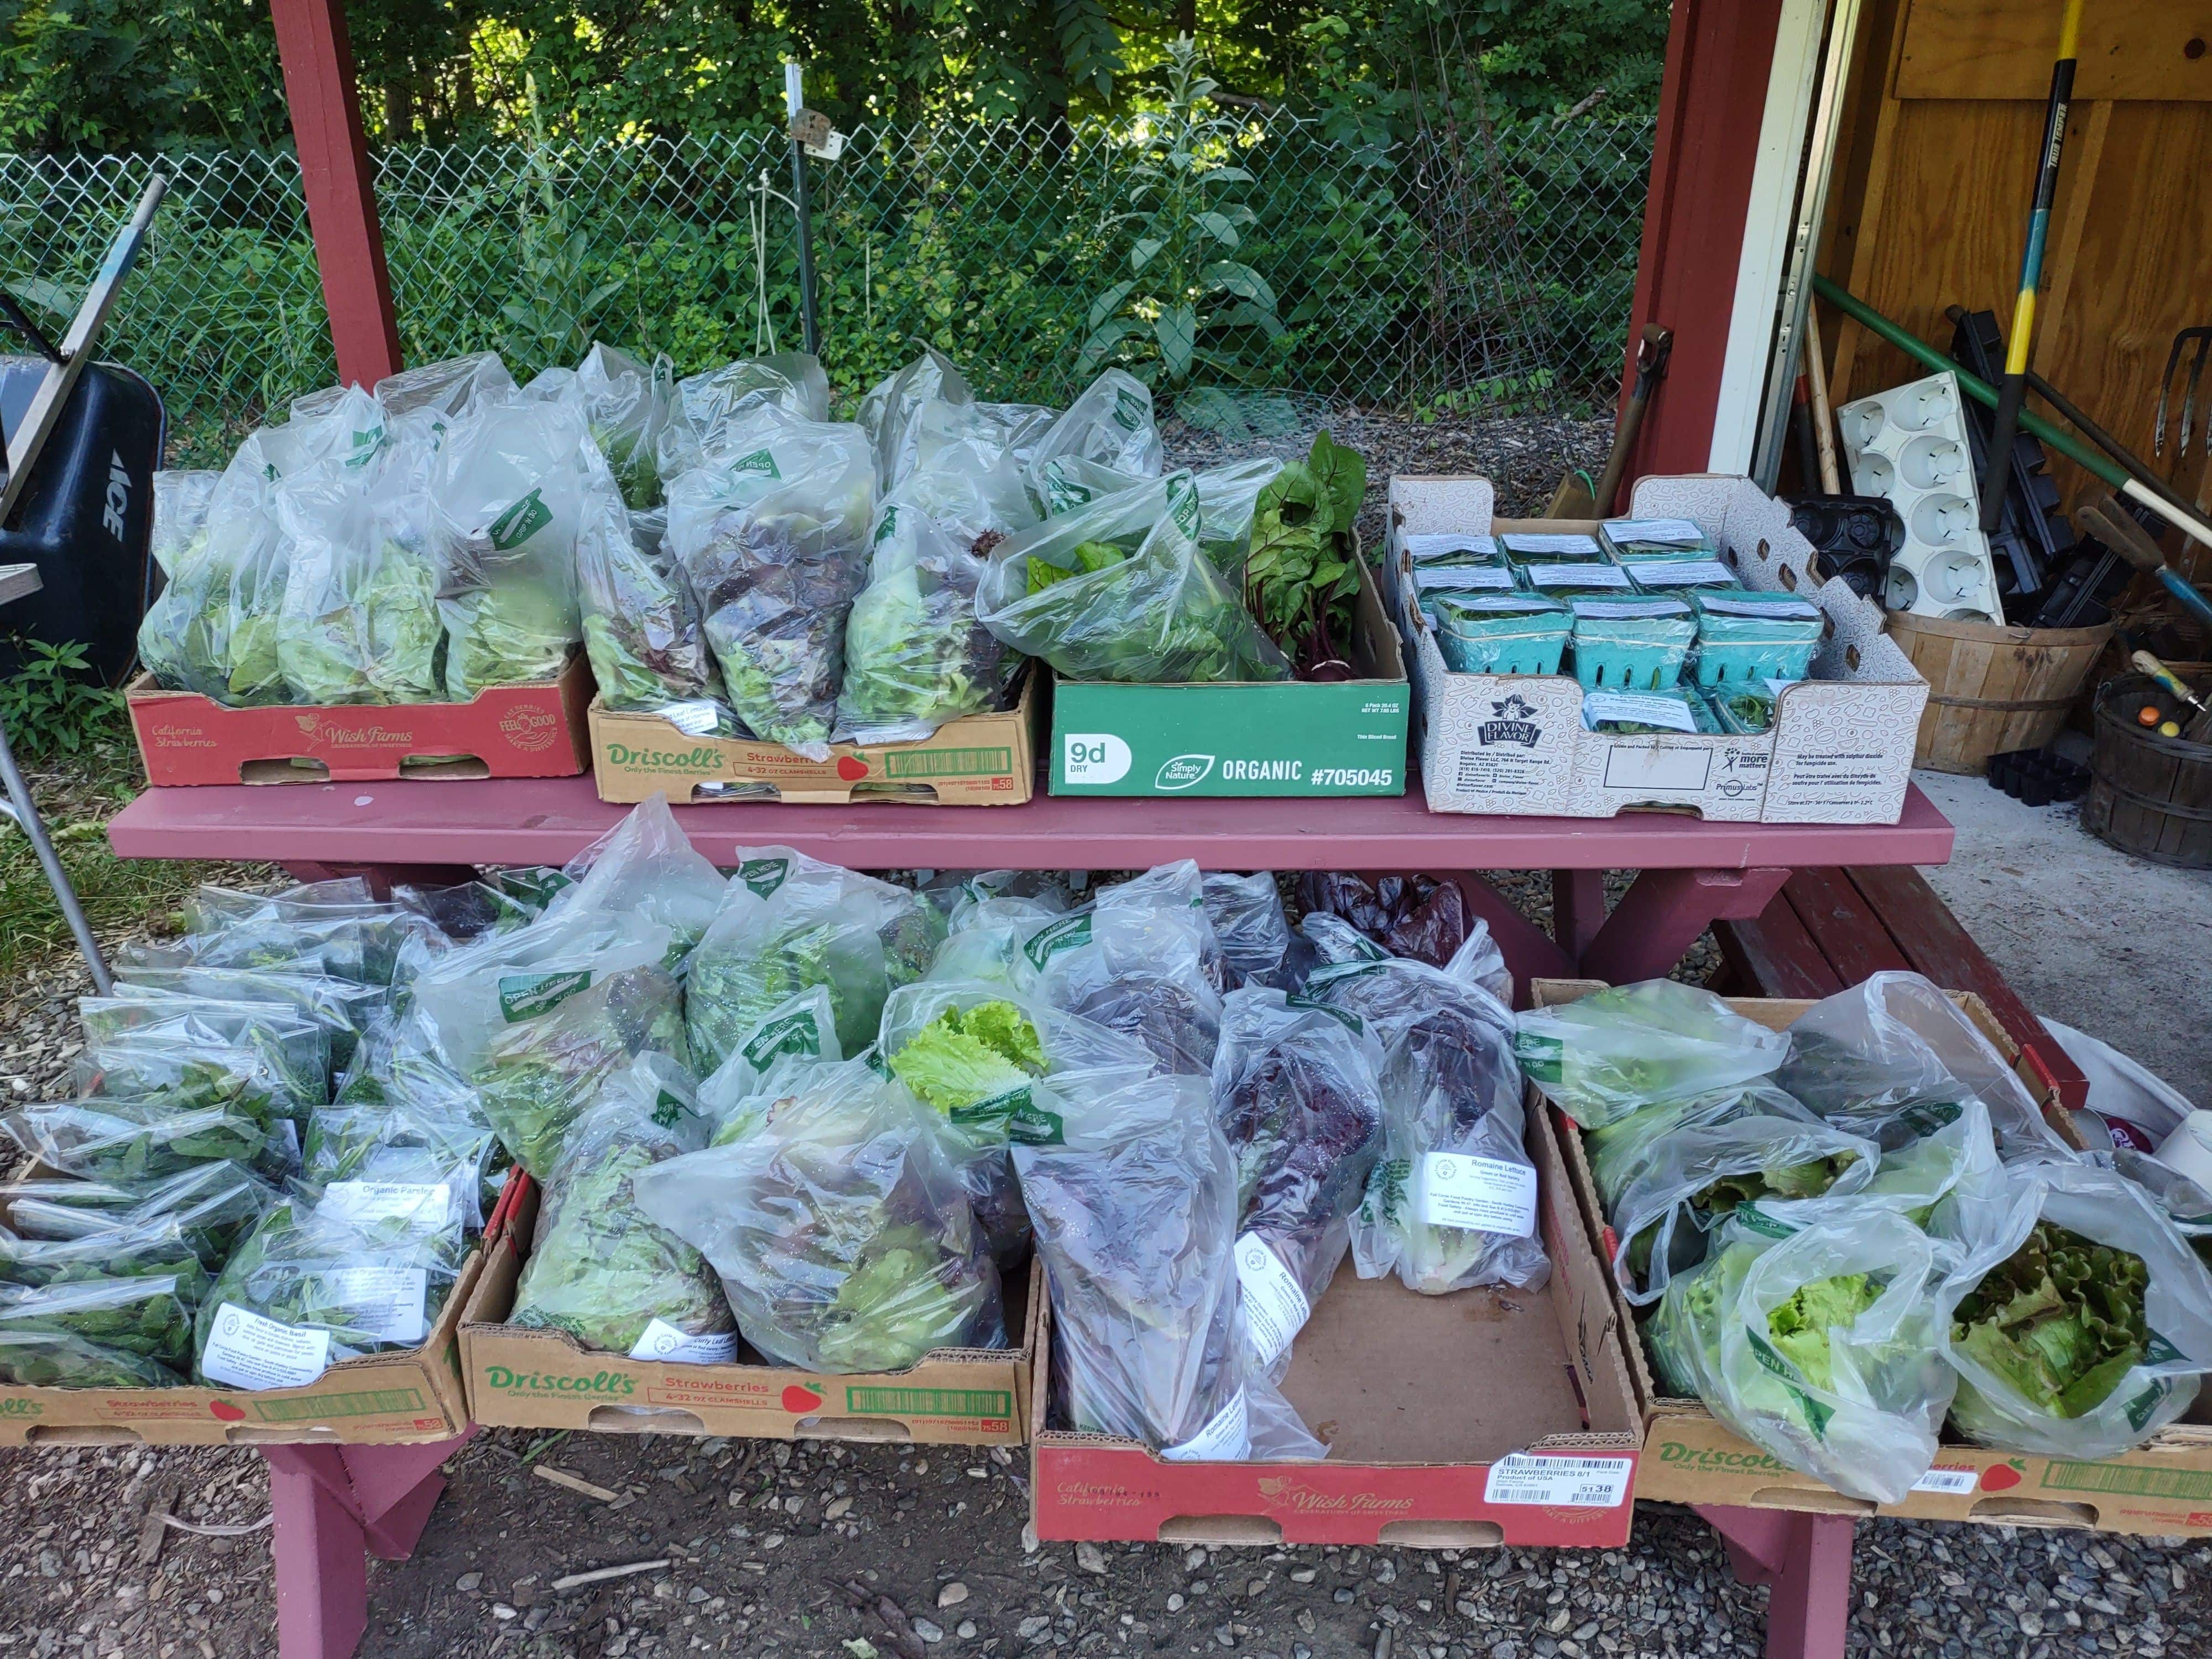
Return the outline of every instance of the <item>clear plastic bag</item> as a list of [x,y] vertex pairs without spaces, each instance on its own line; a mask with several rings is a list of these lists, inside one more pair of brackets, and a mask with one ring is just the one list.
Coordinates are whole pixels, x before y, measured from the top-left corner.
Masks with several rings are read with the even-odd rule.
[[126,948],[125,957],[173,966],[189,963],[291,973],[307,972],[375,986],[389,986],[402,943],[425,930],[422,920],[398,904],[382,904],[370,898],[365,882],[351,878],[297,887],[277,893],[252,893],[203,884],[183,905],[185,934],[164,947],[137,947],[143,957]]
[[819,762],[828,758],[848,614],[864,579],[875,487],[866,436],[859,426],[799,421],[771,406],[735,417],[722,432],[723,453],[669,483],[668,548],[697,597],[732,708],[750,731]]
[[818,422],[829,420],[830,390],[826,375],[817,358],[800,351],[739,360],[678,382],[676,407],[659,441],[659,473],[665,485],[682,472],[726,453],[730,441],[726,429],[761,410],[780,411],[795,419]]
[[225,1260],[241,1231],[253,1223],[276,1196],[274,1188],[243,1164],[218,1162],[191,1164],[173,1175],[153,1179],[119,1181],[32,1177],[0,1184],[0,1204],[7,1205],[10,1228],[21,1240],[66,1243],[171,1224],[203,1263],[213,1268]]
[[1294,988],[1294,940],[1274,873],[1263,871],[1247,876],[1208,872],[1203,879],[1204,908],[1226,963],[1228,989],[1257,984],[1286,991]]
[[[650,365],[619,349],[595,341],[572,374],[573,394],[581,399],[592,441],[618,485],[624,505],[634,510],[647,510],[659,502],[661,493],[658,459],[662,437],[673,414],[677,395],[672,365],[665,354],[656,356]],[[532,384],[533,392],[556,371],[549,370]]]
[[1199,548],[1200,523],[1198,492],[1190,473],[1179,471],[1161,481],[1054,517],[995,547],[977,592],[977,614],[987,628],[1014,649],[1042,659],[1073,679],[1170,684],[1275,681],[1291,678],[1288,663]]
[[183,1386],[186,1379],[173,1369],[138,1355],[92,1343],[68,1333],[38,1329],[15,1330],[0,1323],[0,1379],[27,1388],[130,1389]]
[[781,848],[740,848],[738,869],[726,886],[720,908],[694,954],[689,974],[687,1019],[695,1059],[702,1070],[720,1066],[754,1024],[793,994],[819,984],[830,988],[842,1051],[857,1054],[874,1040],[884,1000],[893,988],[923,976],[942,938],[941,922],[913,891]]
[[1040,438],[1030,460],[1036,475],[1063,457],[1089,462],[1133,477],[1158,477],[1164,464],[1164,448],[1157,428],[1150,390],[1125,370],[1111,368],[1099,375]]
[[2011,1210],[2002,1232],[1955,1271],[1946,1287],[1951,1318],[1942,1334],[1942,1351],[1960,1378],[1951,1419],[1960,1432],[1978,1443],[2084,1461],[2108,1458],[2142,1443],[2190,1407],[2212,1362],[2212,1276],[2151,1197],[2115,1171],[2084,1161],[2031,1160],[2010,1164]]
[[548,1172],[532,1243],[507,1321],[513,1326],[562,1330],[586,1346],[643,1358],[679,1363],[725,1363],[735,1358],[738,1336],[717,1277],[696,1249],[657,1224],[638,1200],[634,1182],[641,1171],[702,1147],[706,1121],[695,1109],[690,1078],[660,1057],[649,1055],[613,1079],[574,1126],[559,1163]]
[[137,1222],[118,1220],[101,1231],[64,1240],[31,1239],[0,1228],[0,1282],[34,1288],[94,1278],[139,1277],[166,1272],[195,1277],[204,1271],[204,1263],[176,1218],[158,1215]]
[[297,1164],[298,1139],[288,1120],[272,1124],[238,1109],[219,1106],[185,1110],[155,1103],[95,1097],[88,1100],[27,1106],[0,1115],[0,1129],[29,1156],[49,1167],[89,1179],[133,1182],[173,1175],[201,1163],[246,1163],[264,1174],[282,1175]]
[[1227,464],[1195,473],[1200,512],[1200,544],[1202,553],[1234,590],[1243,592],[1259,496],[1283,472],[1285,463],[1279,459],[1264,457]]
[[1237,1164],[1238,1194],[1236,1265],[1245,1305],[1244,1329],[1255,1362],[1265,1370],[1287,1359],[1292,1340],[1345,1257],[1351,1226],[1383,1146],[1383,1100],[1376,1073],[1382,1056],[1360,1018],[1333,1006],[1292,1005],[1281,992],[1262,988],[1235,991],[1226,998],[1211,1082],[1214,1114]]
[[210,558],[208,520],[224,473],[216,470],[161,470],[154,474],[154,505],[149,550],[164,577],[163,592],[153,601],[141,630],[137,648],[141,663],[161,685],[173,689],[207,689],[210,678],[204,666],[188,659],[185,635],[177,630],[194,583],[204,577]]
[[421,1346],[455,1285],[465,1257],[465,1237],[448,1187],[434,1184],[360,1186],[340,1194],[335,1186],[312,1209],[298,1200],[277,1204],[235,1253],[200,1304],[196,1326],[195,1376],[204,1383],[252,1389],[312,1384],[331,1364],[372,1352]]
[[180,957],[172,963],[165,948],[155,945],[113,964],[116,998],[154,1003],[206,1000],[222,1002],[274,1004],[328,1034],[330,1069],[335,1073],[348,1063],[360,1037],[390,1005],[387,988],[315,974],[206,966]]
[[594,490],[588,498],[576,550],[580,616],[585,645],[604,705],[614,710],[660,714],[688,735],[733,734],[738,728],[723,697],[718,669],[707,641],[700,607],[689,583],[666,548],[666,513],[621,511],[607,490]]
[[977,618],[975,597],[993,545],[1036,520],[1005,433],[975,405],[938,402],[923,405],[915,423],[915,456],[907,474],[877,505],[872,531],[869,584],[855,600],[847,630],[845,676],[837,714],[841,731],[863,744],[916,740],[951,720],[998,707],[1018,662]]
[[1955,1383],[1939,1347],[1948,1307],[1934,1245],[1897,1212],[1832,1200],[1793,1233],[1757,1214],[1724,1227],[1717,1253],[1695,1271],[1674,1279],[1646,1334],[1655,1359],[1671,1389],[1700,1397],[1720,1420],[1789,1467],[1813,1475],[1849,1496],[1878,1503],[1901,1503],[1931,1465]]
[[[1545,1282],[1550,1268],[1536,1223],[1536,1173],[1525,1149],[1521,1073],[1512,1057],[1514,1024],[1510,1010],[1484,981],[1485,961],[1471,939],[1450,967],[1441,969],[1407,958],[1352,959],[1317,967],[1305,982],[1304,997],[1359,1017],[1381,1049],[1382,1151],[1351,1226],[1354,1266],[1364,1278],[1394,1273],[1412,1290],[1432,1295],[1498,1282],[1532,1290]],[[1352,931],[1333,917],[1315,921]]]
[[332,1182],[352,1181],[378,1182],[438,1181],[452,1187],[464,1222],[473,1230],[482,1224],[486,1181],[498,1157],[496,1136],[475,1090],[443,1060],[425,1023],[414,1015],[383,1020],[366,1036],[330,1104],[313,1112],[302,1142],[302,1168],[294,1188],[313,1200]]
[[1644,1306],[1659,1299],[1672,1277],[1705,1260],[1711,1236],[1740,1205],[1851,1195],[1868,1187],[1881,1158],[1877,1143],[1824,1122],[1780,1091],[1754,1085],[1688,1102],[1653,1105],[1590,1135],[1592,1175],[1618,1239],[1613,1261],[1615,1277],[1631,1304]]
[[[1469,914],[1463,892],[1455,883],[1420,875],[1384,877],[1373,883],[1354,873],[1310,872],[1300,876],[1297,895],[1308,925],[1319,917],[1336,917],[1393,955],[1409,958],[1444,968],[1470,939],[1480,935],[1491,952],[1486,924]],[[1500,999],[1511,1001],[1510,981]]]
[[467,701],[483,687],[552,679],[582,636],[577,587],[577,545],[589,492],[611,491],[611,476],[585,463],[591,448],[585,416],[577,401],[535,399],[524,393],[505,399],[482,399],[449,428],[430,472],[429,489],[435,507],[439,611],[448,636],[445,686],[453,700]]
[[999,1275],[929,1114],[905,1089],[862,1059],[811,1067],[751,1133],[735,1141],[658,1164],[632,1177],[632,1192],[647,1213],[698,1249],[716,1268],[741,1332],[769,1362],[834,1373],[901,1371],[937,1348],[1002,1348],[1006,1345]]
[[103,1350],[134,1355],[173,1370],[191,1361],[194,1312],[209,1289],[206,1272],[187,1255],[184,1267],[137,1274],[110,1274],[82,1270],[78,1276],[35,1287],[0,1285],[0,1333],[20,1334],[38,1332],[72,1337]]
[[375,383],[374,398],[389,416],[398,417],[422,410],[444,420],[466,413],[479,399],[500,399],[515,392],[517,384],[497,354],[486,352],[453,358],[402,370]]
[[570,1124],[612,1075],[647,1051],[687,1064],[681,982],[665,968],[672,948],[669,930],[658,923],[586,909],[544,918],[526,928],[449,952],[416,981],[415,1004],[444,1059],[477,1091],[482,1111],[516,1162],[533,1171],[553,1168]]
[[1784,1062],[1790,1038],[1738,1015],[1711,992],[1659,979],[1601,991],[1571,1003],[1520,1013],[1515,1053],[1525,1073],[1583,1128],[1597,1130],[1647,1105],[1717,1092],[1766,1076]]
[[1237,1461],[1257,1455],[1314,1458],[1325,1455],[1249,1356],[1235,1257],[1238,1206],[1236,1159],[1213,1119],[1209,1085],[1200,1078],[1153,1073],[1098,1094],[1077,1111],[1051,1115],[1038,1141],[1018,1139],[1012,1152],[1051,1294],[1055,1368],[1050,1383],[1055,1425],[1136,1440],[1174,1460]]
[[1817,1111],[1834,1118],[1875,1113],[1909,1103],[1957,1101],[1962,1091],[1973,1093],[1987,1107],[2000,1150],[2008,1158],[2026,1153],[2068,1156],[2070,1150],[2046,1122],[2016,1075],[1959,1006],[1925,978],[1916,974],[1886,972],[1820,1001],[1794,1021],[1787,1034],[1790,1050],[1774,1081]]
[[185,1111],[219,1106],[273,1125],[281,1120],[304,1126],[310,1110],[327,1099],[331,1076],[329,1032],[281,1004],[222,1001],[198,996],[127,996],[79,999],[78,1014],[84,1030],[84,1048],[75,1062],[81,1092]]
[[774,1090],[793,1066],[810,1067],[817,1062],[837,1063],[847,1058],[838,1038],[834,1006],[827,985],[817,985],[795,994],[766,1012],[736,1041],[724,1062],[700,1083],[696,1104],[716,1145],[737,1138],[754,1126],[747,1120],[764,1113]]
[[1031,933],[1020,948],[1038,975],[1037,993],[1044,1002],[1142,1042],[1162,1067],[1184,1075],[1211,1076],[1223,1017],[1220,988],[1226,978],[1226,964],[1204,907],[1202,879],[1194,862],[1182,860],[1102,890],[1091,907],[1048,921]]
[[856,415],[869,440],[878,490],[888,494],[903,480],[915,464],[919,446],[919,429],[924,413],[933,404],[973,404],[973,395],[964,377],[949,358],[925,343],[923,356],[878,382],[862,398]]
[[638,916],[670,932],[669,956],[663,965],[679,975],[721,906],[726,884],[717,868],[696,849],[675,820],[665,794],[654,794],[632,809],[617,824],[572,860],[562,870],[568,884],[549,901],[544,913],[548,919],[592,911],[610,919]]

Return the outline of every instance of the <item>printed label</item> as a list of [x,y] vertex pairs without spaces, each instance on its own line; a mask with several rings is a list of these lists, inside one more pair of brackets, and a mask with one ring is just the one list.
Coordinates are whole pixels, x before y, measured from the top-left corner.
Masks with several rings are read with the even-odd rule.
[[1735,576],[1717,560],[1668,560],[1642,562],[1632,567],[1636,580],[1644,586],[1732,586]]
[[1200,503],[1195,485],[1187,474],[1180,474],[1169,483],[1167,496],[1168,515],[1186,538],[1196,539],[1200,523]]
[[535,489],[512,504],[492,522],[487,532],[495,548],[501,551],[511,550],[546,526],[551,520],[551,511],[544,504],[539,489]]
[[1495,1504],[1535,1504],[1553,1507],[1617,1508],[1627,1500],[1635,1460],[1624,1456],[1544,1455],[1515,1453],[1501,1458],[1489,1468],[1486,1479],[1485,1502]]
[[1705,597],[1699,603],[1705,611],[1728,615],[1756,617],[1787,617],[1805,618],[1817,617],[1820,613],[1817,606],[1803,599],[1777,597],[1753,599]]
[[812,1010],[803,1009],[763,1024],[743,1046],[740,1052],[756,1071],[765,1071],[770,1060],[787,1054],[821,1055],[821,1043],[818,1023]]
[[501,976],[497,986],[499,1001],[504,1019],[511,1024],[542,1016],[571,996],[588,988],[592,981],[589,969]]
[[657,1092],[650,1116],[653,1122],[662,1128],[671,1128],[686,1118],[698,1116],[695,1106],[670,1090],[664,1089]]
[[1529,1236],[1534,1229],[1537,1182],[1533,1167],[1469,1154],[1432,1152],[1423,1155],[1416,1176],[1414,1203],[1416,1216],[1427,1224],[1519,1237]]
[[758,896],[764,899],[773,895],[782,884],[789,872],[790,860],[781,857],[764,857],[744,860],[738,868],[738,878]]
[[1592,725],[1601,720],[1622,720],[1695,733],[1695,720],[1685,699],[1650,694],[1589,690],[1584,692],[1583,707],[1585,720]]
[[1936,1467],[1931,1468],[1913,1484],[1911,1491],[1955,1496],[1971,1495],[1976,1489],[1978,1482],[1978,1471],[1971,1468],[1961,1468]]
[[1063,733],[1063,769],[1067,783],[1101,786],[1120,781],[1130,770],[1133,757],[1128,743],[1116,733]]
[[1510,590],[1514,586],[1512,574],[1501,565],[1416,566],[1413,574],[1418,592],[1436,592]]
[[1684,519],[1630,519],[1607,520],[1603,526],[1608,537],[1617,544],[1625,542],[1670,545],[1697,546],[1704,541],[1704,532],[1695,522]]
[[1401,535],[1401,544],[1415,563],[1457,553],[1468,553],[1494,557],[1498,551],[1498,541],[1492,535],[1460,532],[1428,532]]
[[1589,564],[1532,565],[1525,568],[1531,584],[1540,589],[1564,588],[1629,588],[1630,581],[1626,572],[1617,565]]
[[319,1276],[327,1296],[343,1309],[348,1325],[380,1341],[410,1346],[420,1344],[428,1334],[427,1302],[428,1274],[424,1268],[366,1266],[326,1270]]
[[687,1364],[727,1364],[735,1361],[738,1338],[734,1331],[692,1334],[656,1316],[652,1318],[628,1356],[633,1359]]
[[1248,1342],[1255,1358],[1264,1367],[1286,1351],[1310,1314],[1310,1305],[1297,1279],[1267,1242],[1255,1234],[1247,1233],[1239,1237],[1235,1247],[1235,1259],[1242,1294]]
[[1036,1105],[1025,1090],[1022,1091],[1006,1118],[1006,1132],[1010,1140],[1024,1146],[1064,1145],[1064,1121],[1060,1115]]
[[1662,599],[1636,600],[1577,600],[1574,608],[1576,616],[1613,619],[1650,617],[1686,617],[1691,613],[1680,601]]
[[331,1217],[362,1231],[385,1222],[404,1221],[411,1231],[425,1234],[443,1231],[452,1217],[452,1188],[443,1184],[404,1184],[342,1180],[327,1185],[317,1206],[317,1215]]
[[771,479],[781,480],[781,474],[770,450],[763,449],[726,463],[726,470],[732,473],[754,473]]
[[1563,1080],[1565,1041],[1558,1036],[1521,1031],[1514,1036],[1515,1057],[1530,1079],[1540,1085],[1559,1085]]
[[1242,1388],[1196,1435],[1178,1445],[1162,1449],[1161,1456],[1170,1461],[1246,1461],[1250,1454],[1248,1401]]
[[1088,911],[1060,918],[1034,933],[1024,944],[1022,950],[1033,966],[1041,971],[1059,951],[1090,944],[1092,932],[1092,919]]
[[655,711],[687,735],[702,738],[713,734],[720,719],[720,712],[714,702],[705,700],[693,700],[665,704]]
[[326,1330],[297,1328],[268,1319],[226,1302],[218,1309],[200,1364],[201,1372],[210,1382],[250,1389],[306,1386],[316,1381],[329,1366],[330,1333]]
[[1501,538],[1504,549],[1512,552],[1524,553],[1580,555],[1588,556],[1600,551],[1599,544],[1594,537],[1579,533],[1516,533],[1507,534]]

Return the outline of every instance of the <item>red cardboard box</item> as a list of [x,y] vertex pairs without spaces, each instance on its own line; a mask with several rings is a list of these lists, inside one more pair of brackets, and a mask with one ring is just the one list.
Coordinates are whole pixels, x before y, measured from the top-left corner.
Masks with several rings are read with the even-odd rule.
[[468,702],[376,705],[283,705],[230,708],[199,694],[161,689],[143,674],[126,690],[129,711],[149,782],[156,787],[366,781],[410,777],[457,778],[574,776],[590,765],[586,710],[596,690],[586,658],[578,651],[552,682],[487,688]]
[[1540,1115],[1531,1121],[1528,1144],[1538,1170],[1540,1224],[1553,1273],[1540,1291],[1480,1289],[1435,1298],[1407,1291],[1395,1279],[1360,1280],[1346,1261],[1297,1340],[1284,1393],[1332,1451],[1322,1463],[1167,1462],[1134,1442],[1047,1427],[1051,1341],[1049,1310],[1040,1310],[1031,1411],[1033,1524],[1039,1539],[1267,1544],[1278,1542],[1465,1547],[1500,1545],[1611,1547],[1627,1541],[1642,1430],[1616,1307],[1579,1217],[1556,1142]]

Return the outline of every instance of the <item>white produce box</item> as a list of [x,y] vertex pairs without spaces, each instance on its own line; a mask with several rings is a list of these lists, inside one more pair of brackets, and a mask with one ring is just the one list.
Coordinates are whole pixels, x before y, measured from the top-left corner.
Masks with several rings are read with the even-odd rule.
[[1459,813],[1606,817],[1638,807],[1690,811],[1715,822],[1891,823],[1900,818],[1927,684],[1883,630],[1882,611],[1838,580],[1815,584],[1812,546],[1789,524],[1789,509],[1741,476],[1706,475],[1642,478],[1632,491],[1632,517],[1692,519],[1711,536],[1745,587],[1806,596],[1825,613],[1826,625],[1808,678],[1780,693],[1771,728],[1761,735],[1610,735],[1584,728],[1582,688],[1572,675],[1468,675],[1448,670],[1427,619],[1416,605],[1403,536],[1431,532],[1488,533],[1505,530],[1595,531],[1595,523],[1494,520],[1492,484],[1476,476],[1394,476],[1389,483],[1389,592],[1407,643],[1422,781],[1431,810]]

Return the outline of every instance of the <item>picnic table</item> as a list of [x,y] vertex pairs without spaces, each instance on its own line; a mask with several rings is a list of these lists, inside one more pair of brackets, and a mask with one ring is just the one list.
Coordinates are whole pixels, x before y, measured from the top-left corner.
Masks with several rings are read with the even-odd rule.
[[[1534,977],[1589,977],[1623,982],[1665,975],[1712,922],[1753,921],[1801,867],[1938,865],[1951,855],[1953,827],[1916,787],[1895,825],[1721,823],[1663,811],[1608,819],[1478,817],[1430,813],[1420,796],[1305,799],[1041,797],[1023,807],[965,809],[878,803],[829,805],[726,802],[677,807],[678,823],[708,860],[729,868],[742,848],[778,843],[853,868],[1130,869],[1189,857],[1205,869],[1422,872],[1455,881],[1490,928],[1522,988]],[[600,802],[590,777],[552,780],[350,781],[149,790],[110,822],[108,836],[118,857],[271,861],[305,880],[362,872],[380,882],[461,880],[474,866],[561,865],[617,824],[629,808]],[[281,1649],[286,1659],[338,1659],[352,1651],[367,1623],[363,1550],[392,1560],[410,1554],[443,1481],[438,1468],[462,1441],[425,1446],[270,1446]],[[1767,1650],[1776,1659],[1841,1659],[1850,1571],[1850,1518],[1709,1507],[1699,1511],[1723,1533],[1741,1577],[1774,1586]],[[1554,931],[1529,922],[1481,872],[1549,871]],[[1610,869],[1635,872],[1629,890],[1607,915],[1602,880]]]

